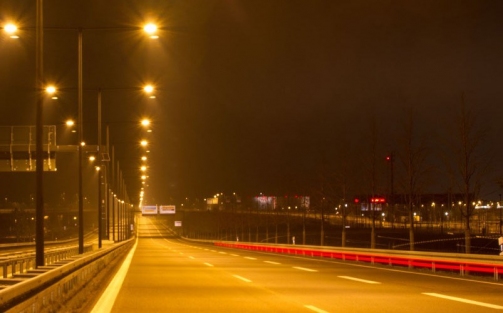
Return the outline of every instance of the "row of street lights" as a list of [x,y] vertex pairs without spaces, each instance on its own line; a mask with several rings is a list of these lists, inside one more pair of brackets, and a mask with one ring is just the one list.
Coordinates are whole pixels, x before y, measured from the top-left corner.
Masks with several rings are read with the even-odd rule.
[[[36,266],[42,266],[45,264],[44,255],[44,224],[43,220],[44,212],[43,189],[43,140],[42,136],[43,108],[44,96],[40,91],[44,89],[43,68],[43,7],[42,0],[36,0],[36,77],[35,81],[38,92],[37,100],[36,137],[36,199]],[[72,29],[78,31],[78,122],[77,120],[79,141],[78,150],[79,158],[78,165],[79,197],[79,253],[84,253],[83,197],[82,183],[83,133],[82,107],[83,103],[82,51],[83,45],[83,28],[55,28],[58,29]],[[4,31],[13,39],[19,38],[18,32],[19,28],[14,23],[9,23],[4,26]],[[147,24],[142,29],[153,39],[158,39],[157,26],[153,24]],[[53,94],[57,91],[53,85],[44,90],[49,94]],[[98,147],[101,148],[101,120],[99,120],[99,140]],[[153,86],[145,87],[145,91],[153,92]],[[100,228],[99,235],[99,245],[101,248],[101,237],[102,233]],[[99,224],[101,228],[101,211],[100,209]],[[147,142],[142,142],[142,146],[146,146]],[[98,206],[101,209],[101,201]],[[101,115],[101,107],[99,111]]]

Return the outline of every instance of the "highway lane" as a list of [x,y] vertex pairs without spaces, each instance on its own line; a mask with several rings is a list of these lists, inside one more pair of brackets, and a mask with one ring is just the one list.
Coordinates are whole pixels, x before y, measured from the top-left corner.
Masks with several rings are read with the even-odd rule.
[[452,277],[437,276],[432,274],[385,268],[378,268],[356,263],[273,254],[216,247],[177,240],[173,237],[163,238],[167,232],[151,218],[141,218],[140,229],[148,230],[148,237],[140,236],[135,252],[121,288],[113,304],[112,312],[285,312],[339,312],[343,311],[358,312],[483,312],[503,310],[503,284]]

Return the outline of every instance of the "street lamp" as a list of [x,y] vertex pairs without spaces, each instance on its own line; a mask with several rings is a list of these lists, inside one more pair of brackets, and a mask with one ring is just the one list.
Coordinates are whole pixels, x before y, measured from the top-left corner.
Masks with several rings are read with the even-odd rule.
[[154,39],[158,39],[160,37],[156,34],[157,30],[157,26],[154,24],[152,23],[148,23],[150,24],[146,24],[143,29],[150,37],[150,38]]
[[18,39],[20,37],[16,34],[18,29],[16,25],[9,23],[4,26],[4,30],[10,37],[10,38],[14,39]]

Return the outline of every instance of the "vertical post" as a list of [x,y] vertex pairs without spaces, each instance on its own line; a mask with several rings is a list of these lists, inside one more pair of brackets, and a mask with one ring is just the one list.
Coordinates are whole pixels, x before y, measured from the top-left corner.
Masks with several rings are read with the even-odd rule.
[[499,232],[501,236],[502,234],[502,213],[503,207],[501,203],[501,196],[503,195],[499,194],[499,201],[500,199],[499,206]]
[[392,151],[386,158],[387,162],[388,160],[390,164],[390,198],[388,202],[390,207],[390,213],[391,225],[393,229],[394,227],[394,218],[395,220],[394,211],[394,155]]
[[115,243],[116,238],[115,235],[115,223],[116,213],[115,215],[116,207],[116,192],[117,194],[116,187],[115,169],[114,152],[115,150],[113,146],[112,149],[112,198],[112,223],[111,221],[112,227],[112,238]]
[[84,235],[83,196],[83,179],[82,170],[83,148],[83,114],[82,110],[83,102],[83,97],[82,54],[82,34],[83,36],[82,28],[79,28],[78,33],[78,135],[79,139],[78,146],[78,198],[79,206],[78,210],[79,234],[79,254],[84,253]]
[[119,242],[122,240],[121,235],[121,199],[122,195],[121,190],[120,169],[120,164],[121,163],[117,162],[117,187],[116,191],[117,197],[117,237]]
[[44,266],[44,210],[43,187],[43,124],[43,75],[43,0],[37,0],[36,5],[36,89],[37,94],[36,117],[36,267]]
[[[110,240],[110,188],[111,190],[110,185],[112,185],[108,182],[109,174],[109,169],[110,161],[109,161],[106,168],[105,184],[106,188],[107,195],[106,200],[107,213],[106,214],[107,217],[106,222],[107,227],[106,228],[107,239]],[[109,154],[109,129],[107,124],[106,129],[106,150],[108,156]],[[112,159],[112,163],[113,165],[113,161]]]
[[102,247],[103,218],[102,216],[103,212],[102,207],[102,181],[101,177],[102,177],[103,166],[102,162],[101,139],[102,139],[101,128],[101,89],[98,89],[98,156],[97,154],[99,167],[98,176],[98,248]]

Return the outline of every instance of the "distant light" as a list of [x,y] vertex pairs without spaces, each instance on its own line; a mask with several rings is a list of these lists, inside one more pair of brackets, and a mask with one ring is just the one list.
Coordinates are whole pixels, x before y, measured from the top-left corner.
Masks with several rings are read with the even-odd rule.
[[95,156],[93,155],[89,157],[90,162],[91,161],[95,161]]
[[146,156],[142,156],[141,160],[142,158],[142,161],[146,161],[147,159],[147,157]]
[[85,146],[87,144],[85,142],[81,142],[81,146]]
[[72,120],[67,120],[66,123],[67,126],[74,126],[75,122]]
[[143,119],[141,122],[141,123],[143,126],[147,126],[150,125],[150,120],[147,119]]
[[98,166],[95,167],[96,171],[100,171],[102,169]]
[[148,144],[149,143],[145,140],[143,140],[140,142],[141,146],[147,146]]

